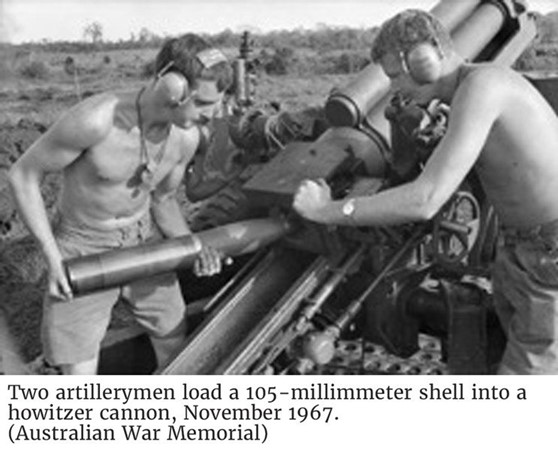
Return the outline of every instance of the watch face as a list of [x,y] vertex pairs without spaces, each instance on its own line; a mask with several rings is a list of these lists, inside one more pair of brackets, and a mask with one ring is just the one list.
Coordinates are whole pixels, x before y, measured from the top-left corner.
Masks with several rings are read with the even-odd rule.
[[348,217],[352,217],[353,214],[355,209],[355,203],[354,199],[350,199],[344,204],[342,209],[343,215],[344,215]]

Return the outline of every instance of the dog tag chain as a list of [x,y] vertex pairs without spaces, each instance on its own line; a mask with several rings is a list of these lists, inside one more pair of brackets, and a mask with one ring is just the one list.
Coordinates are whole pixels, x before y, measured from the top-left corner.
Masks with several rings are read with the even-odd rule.
[[170,133],[168,133],[155,155],[153,159],[150,157],[144,132],[143,119],[141,112],[140,100],[145,88],[144,86],[139,92],[136,98],[136,109],[138,120],[140,147],[140,163],[133,177],[134,185],[139,186],[143,186],[149,189],[149,190],[153,188],[153,181],[155,172],[157,167],[163,158],[166,148]]

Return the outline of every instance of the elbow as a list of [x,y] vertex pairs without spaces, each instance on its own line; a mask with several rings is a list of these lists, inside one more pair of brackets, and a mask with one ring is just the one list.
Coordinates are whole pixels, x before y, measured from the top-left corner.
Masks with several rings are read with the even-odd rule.
[[8,172],[8,183],[13,193],[14,192],[18,191],[26,184],[24,181],[25,177],[24,172],[17,163],[12,166]]
[[208,195],[204,195],[204,193],[203,192],[199,192],[194,189],[190,189],[189,191],[187,188],[186,192],[186,196],[189,202],[194,203],[201,201],[208,197]]
[[43,172],[30,165],[26,164],[22,161],[18,159],[10,168],[7,175],[7,184],[14,200],[19,206],[24,206],[29,202],[31,202],[38,198],[41,194],[40,186],[42,180]]
[[417,220],[422,221],[428,221],[433,219],[439,211],[443,204],[440,193],[436,188],[428,186],[419,186],[414,187],[413,192],[415,193],[414,212]]
[[435,217],[438,212],[440,208],[438,204],[435,200],[431,199],[427,199],[423,202],[421,202],[417,209],[417,215],[419,220],[424,221],[430,221]]
[[22,164],[20,164],[18,160],[10,169],[8,173],[8,183],[13,193],[25,191],[29,191],[29,189],[38,189],[40,185],[42,177],[42,172],[34,169]]
[[220,191],[221,189],[225,187],[225,184],[219,183],[199,183],[195,185],[186,183],[185,188],[186,197],[189,201],[193,203],[198,202],[204,200]]
[[190,177],[186,177],[184,181],[185,193],[186,197],[189,202],[194,203],[201,201],[207,197],[203,191],[203,189],[199,189],[202,185],[193,181]]
[[421,207],[418,211],[417,215],[419,220],[422,221],[429,221],[433,219],[437,213],[439,209],[435,208],[428,204],[426,204]]

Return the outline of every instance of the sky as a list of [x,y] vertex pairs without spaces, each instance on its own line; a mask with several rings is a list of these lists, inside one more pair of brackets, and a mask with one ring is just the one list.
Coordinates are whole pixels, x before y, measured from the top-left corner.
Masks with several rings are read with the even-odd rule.
[[[102,25],[104,39],[114,41],[121,39],[129,39],[132,33],[137,34],[144,27],[156,34],[163,36],[180,34],[188,31],[214,33],[228,29],[239,31],[246,29],[264,31],[302,28],[311,29],[320,24],[332,26],[346,26],[366,28],[381,24],[386,19],[399,11],[410,7],[429,9],[440,0],[223,0],[0,0],[0,42],[16,43],[47,40],[52,41],[62,40],[73,41],[82,40],[85,27],[95,21]],[[558,10],[558,0],[526,0],[532,10],[543,13]]]

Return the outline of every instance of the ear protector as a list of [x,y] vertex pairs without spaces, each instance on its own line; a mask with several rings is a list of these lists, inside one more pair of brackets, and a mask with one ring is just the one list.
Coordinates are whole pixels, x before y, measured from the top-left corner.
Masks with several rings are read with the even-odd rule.
[[404,70],[412,77],[414,81],[421,85],[433,83],[439,79],[442,71],[442,61],[443,55],[439,46],[428,43],[421,43],[405,54],[401,54],[401,58]]
[[168,72],[160,76],[155,79],[155,90],[164,98],[171,102],[173,106],[180,106],[186,103],[190,98],[191,93],[189,84],[186,78],[181,74],[177,72]]

